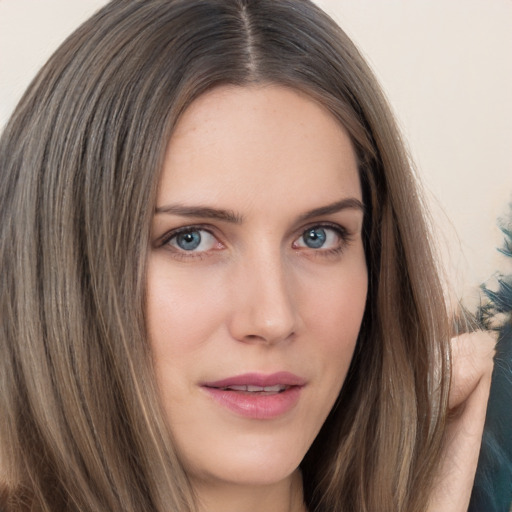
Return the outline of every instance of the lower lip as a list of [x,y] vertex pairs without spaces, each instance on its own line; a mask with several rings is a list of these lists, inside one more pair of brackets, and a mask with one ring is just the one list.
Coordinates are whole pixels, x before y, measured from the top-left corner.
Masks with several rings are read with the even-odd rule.
[[271,394],[240,392],[208,387],[203,387],[214,400],[239,415],[253,419],[273,419],[283,415],[292,409],[297,403],[299,399],[302,386],[292,386],[281,393]]

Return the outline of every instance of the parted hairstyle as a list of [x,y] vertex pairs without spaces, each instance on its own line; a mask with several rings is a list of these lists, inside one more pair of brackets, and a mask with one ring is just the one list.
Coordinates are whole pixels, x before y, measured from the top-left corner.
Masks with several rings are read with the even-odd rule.
[[343,31],[310,0],[113,0],[87,21],[63,43],[30,85],[5,129],[0,143],[0,487],[2,510],[64,511],[185,512],[195,510],[194,495],[175,451],[159,400],[145,325],[145,275],[151,222],[166,145],[181,114],[195,98],[219,85],[279,84],[302,92],[328,109],[350,135],[357,156],[365,206],[364,243],[369,276],[369,291],[362,325],[351,367],[335,406],[303,461],[304,499],[310,512],[419,512],[425,509],[441,453],[450,376],[447,314],[423,206],[407,154],[387,103],[365,61]]

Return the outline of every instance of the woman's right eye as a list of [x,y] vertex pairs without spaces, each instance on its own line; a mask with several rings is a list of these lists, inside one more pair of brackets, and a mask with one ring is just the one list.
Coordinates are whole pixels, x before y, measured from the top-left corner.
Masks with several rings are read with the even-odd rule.
[[220,243],[208,230],[197,228],[186,228],[170,234],[163,244],[171,247],[175,250],[187,253],[203,253],[216,248],[220,248]]

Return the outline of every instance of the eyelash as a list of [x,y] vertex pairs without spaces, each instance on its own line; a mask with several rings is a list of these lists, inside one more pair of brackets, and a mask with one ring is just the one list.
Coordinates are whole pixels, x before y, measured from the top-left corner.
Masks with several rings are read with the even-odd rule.
[[339,239],[339,244],[335,247],[327,249],[299,248],[299,250],[305,250],[308,252],[308,256],[312,255],[315,257],[321,257],[326,258],[339,255],[343,253],[347,247],[352,241],[354,237],[347,229],[337,224],[325,223],[314,224],[307,226],[301,230],[299,237],[294,240],[296,240],[303,237],[308,231],[319,229],[332,230]]
[[[203,231],[218,240],[211,227],[207,225],[189,225],[184,227],[172,230],[160,238],[159,247],[166,247],[173,253],[173,257],[179,260],[187,261],[196,260],[201,260],[211,255],[211,250],[199,251],[186,251],[175,248],[170,245],[171,240],[182,234],[191,233],[198,231]],[[341,254],[351,242],[353,238],[352,234],[346,229],[340,225],[328,223],[320,223],[316,224],[312,224],[301,229],[299,235],[294,239],[294,243],[309,231],[317,229],[325,229],[332,230],[340,240],[338,246],[328,249],[316,249],[305,247],[296,248],[296,250],[301,251],[305,250],[316,257],[327,257]]]
[[209,256],[209,251],[198,251],[200,252],[182,250],[175,248],[170,245],[171,240],[172,240],[181,234],[192,233],[198,231],[206,232],[217,240],[218,238],[213,232],[211,226],[199,225],[189,225],[184,227],[172,230],[163,236],[159,245],[162,247],[166,247],[173,253],[173,257],[179,260],[189,261],[195,259],[201,260]]

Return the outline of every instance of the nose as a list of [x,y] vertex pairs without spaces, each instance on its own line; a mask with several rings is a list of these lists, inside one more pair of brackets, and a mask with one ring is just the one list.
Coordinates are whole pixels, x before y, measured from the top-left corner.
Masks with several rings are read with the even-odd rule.
[[299,316],[293,295],[293,279],[291,270],[287,268],[280,255],[273,255],[269,254],[247,260],[235,271],[236,277],[233,282],[232,307],[232,313],[229,322],[229,329],[232,336],[236,340],[248,343],[260,343],[273,344],[292,339],[296,333],[299,322]]

